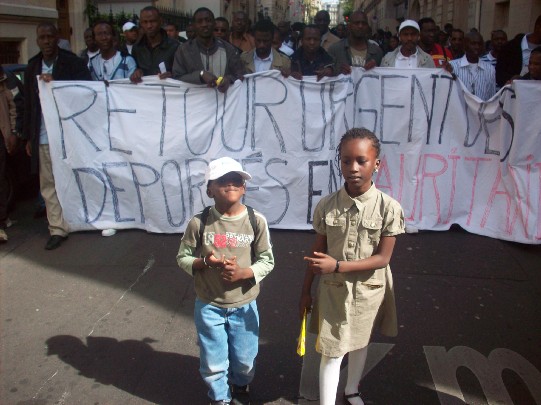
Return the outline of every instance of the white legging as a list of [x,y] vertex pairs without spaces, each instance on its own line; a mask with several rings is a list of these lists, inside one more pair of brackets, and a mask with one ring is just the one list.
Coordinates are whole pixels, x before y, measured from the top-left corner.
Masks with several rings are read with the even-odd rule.
[[[334,405],[336,401],[336,396],[340,372],[340,368],[343,357],[330,357],[322,355],[320,366],[319,380],[320,382],[320,405]],[[357,393],[359,384],[361,379],[366,360],[367,352],[367,347],[362,348],[348,353],[348,374],[345,392],[347,395]]]

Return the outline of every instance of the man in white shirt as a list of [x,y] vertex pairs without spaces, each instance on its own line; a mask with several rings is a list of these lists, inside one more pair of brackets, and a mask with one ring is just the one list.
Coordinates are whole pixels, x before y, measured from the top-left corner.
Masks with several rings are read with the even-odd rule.
[[491,63],[480,60],[479,56],[484,48],[484,42],[482,36],[477,32],[469,32],[464,37],[465,54],[462,58],[453,60],[450,63],[453,69],[454,74],[460,79],[468,91],[485,101],[491,98],[496,92],[496,85],[495,70]]
[[381,63],[381,67],[414,68],[435,68],[435,65],[432,56],[423,51],[417,44],[418,44],[420,37],[420,29],[418,23],[412,20],[404,20],[399,27],[399,32],[400,46],[393,51],[386,54]]
[[290,62],[289,58],[272,48],[272,44],[275,31],[275,27],[270,20],[261,20],[256,23],[254,30],[254,35],[256,48],[242,54],[241,59],[244,64],[246,73],[253,73],[271,70],[277,70],[281,71],[283,75],[287,77],[290,72]]

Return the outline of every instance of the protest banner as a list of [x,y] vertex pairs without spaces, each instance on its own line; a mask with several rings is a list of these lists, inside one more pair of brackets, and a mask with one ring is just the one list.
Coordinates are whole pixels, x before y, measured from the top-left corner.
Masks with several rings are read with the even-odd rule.
[[58,196],[71,231],[111,228],[139,228],[154,232],[182,232],[193,215],[212,202],[205,194],[204,171],[209,161],[225,155],[238,159],[254,178],[248,184],[245,202],[265,214],[272,228],[291,229],[310,229],[315,206],[321,197],[342,186],[335,148],[345,130],[354,127],[365,127],[375,132],[382,144],[381,168],[374,178],[377,187],[400,201],[404,209],[408,225],[423,230],[447,230],[454,222],[473,233],[525,243],[539,243],[541,236],[540,214],[541,191],[541,116],[533,114],[541,97],[541,85],[533,81],[517,81],[503,89],[489,101],[483,102],[466,91],[444,70],[379,68],[369,71],[354,69],[352,75],[322,81],[285,79],[277,72],[249,75],[231,87],[225,95],[204,86],[195,86],[173,80],[160,81],[156,78],[145,78],[143,84],[135,85],[124,82],[40,82],[40,95],[49,139]]

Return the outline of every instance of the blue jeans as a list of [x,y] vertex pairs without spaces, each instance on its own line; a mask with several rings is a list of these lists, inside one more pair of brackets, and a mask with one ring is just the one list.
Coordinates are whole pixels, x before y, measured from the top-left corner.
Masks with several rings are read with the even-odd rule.
[[259,318],[256,301],[250,303],[238,308],[222,308],[211,305],[196,299],[195,304],[194,315],[200,349],[200,372],[203,379],[209,388],[208,395],[212,401],[231,400],[229,383],[239,386],[245,386],[252,381],[255,371],[255,359],[258,352],[259,324]]

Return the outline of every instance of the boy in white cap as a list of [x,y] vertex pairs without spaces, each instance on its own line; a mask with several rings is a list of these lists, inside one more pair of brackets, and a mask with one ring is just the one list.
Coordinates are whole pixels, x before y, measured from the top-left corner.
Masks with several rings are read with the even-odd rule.
[[209,389],[208,394],[212,405],[235,404],[250,404],[249,385],[253,378],[255,370],[255,358],[258,352],[259,320],[256,299],[260,289],[259,282],[274,268],[274,260],[267,222],[263,215],[249,207],[242,204],[241,200],[246,191],[245,181],[251,179],[251,175],[242,169],[241,164],[227,156],[213,161],[209,164],[205,176],[208,197],[214,199],[215,205],[206,208],[190,220],[183,236],[177,256],[177,262],[181,268],[194,277],[196,296],[194,315],[200,350],[200,372]]
[[418,23],[413,20],[405,20],[400,24],[399,31],[399,35],[400,45],[393,51],[386,54],[383,59],[380,66],[385,67],[410,68],[435,68],[434,62],[431,56],[425,52],[417,45],[420,38],[420,29]]

